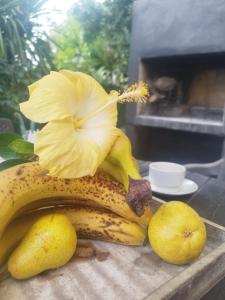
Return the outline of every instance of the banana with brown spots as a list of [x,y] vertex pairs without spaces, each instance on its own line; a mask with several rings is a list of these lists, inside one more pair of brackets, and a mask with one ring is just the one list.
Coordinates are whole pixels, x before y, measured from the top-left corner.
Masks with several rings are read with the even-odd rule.
[[42,216],[48,214],[54,214],[54,213],[67,215],[76,230],[78,238],[83,238],[103,240],[121,244],[138,246],[139,245],[143,245],[146,238],[146,230],[136,223],[125,219],[109,211],[101,209],[96,209],[91,207],[77,206],[75,207],[53,208],[43,209],[36,211],[30,212],[15,219],[8,225],[0,240],[0,265],[3,264],[20,241],[25,235],[31,226]]
[[[41,168],[37,162],[32,162],[15,166],[0,172],[0,239],[5,228],[16,215],[28,207],[32,204],[36,208],[40,208],[46,205],[50,199],[56,197],[57,197],[59,203],[60,198],[66,198],[67,204],[73,205],[77,203],[85,202],[86,200],[111,211],[127,219],[147,226],[152,215],[150,208],[146,207],[143,215],[139,217],[132,211],[126,201],[126,192],[122,184],[118,182],[108,175],[103,173],[99,173],[92,177],[90,176],[74,179],[66,179],[48,176]],[[54,205],[54,202],[50,205]]]

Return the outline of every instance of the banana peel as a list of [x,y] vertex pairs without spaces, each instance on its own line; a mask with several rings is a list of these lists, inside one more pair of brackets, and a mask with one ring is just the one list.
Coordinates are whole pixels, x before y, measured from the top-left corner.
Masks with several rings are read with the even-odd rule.
[[136,160],[132,154],[132,147],[129,139],[125,133],[121,129],[117,129],[118,131],[118,136],[113,145],[108,155],[101,165],[100,165],[99,169],[109,174],[117,180],[123,184],[126,191],[126,200],[128,204],[134,213],[138,216],[142,216],[144,213],[146,207],[150,207],[152,196],[151,188],[150,184],[147,180],[143,179],[140,173],[138,164]]

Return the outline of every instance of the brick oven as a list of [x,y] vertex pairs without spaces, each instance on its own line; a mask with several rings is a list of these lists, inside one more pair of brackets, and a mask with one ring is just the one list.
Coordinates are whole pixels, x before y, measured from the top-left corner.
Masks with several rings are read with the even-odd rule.
[[224,122],[225,90],[225,0],[206,0],[202,1],[194,0],[139,0],[134,2],[129,68],[129,77],[130,83],[140,80],[147,81],[152,92],[149,104],[145,105],[140,104],[127,106],[127,131],[131,138],[134,146],[136,156],[140,159],[178,161],[182,163],[195,162],[210,162],[219,159],[221,154],[225,131]]

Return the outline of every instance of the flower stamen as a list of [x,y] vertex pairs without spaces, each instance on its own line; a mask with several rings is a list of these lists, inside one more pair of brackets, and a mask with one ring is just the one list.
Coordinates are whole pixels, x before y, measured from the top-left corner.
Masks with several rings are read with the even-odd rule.
[[120,94],[116,91],[111,91],[109,95],[111,99],[111,100],[104,105],[81,120],[77,121],[76,124],[79,128],[80,127],[87,121],[97,114],[103,111],[103,110],[116,103],[134,102],[137,103],[146,103],[149,97],[149,90],[147,84],[141,81],[138,83],[133,84],[126,89],[122,94]]
[[118,102],[121,103],[127,102],[146,103],[149,97],[149,92],[147,84],[144,82],[140,81],[137,85],[137,83],[133,84],[126,89],[118,98]]

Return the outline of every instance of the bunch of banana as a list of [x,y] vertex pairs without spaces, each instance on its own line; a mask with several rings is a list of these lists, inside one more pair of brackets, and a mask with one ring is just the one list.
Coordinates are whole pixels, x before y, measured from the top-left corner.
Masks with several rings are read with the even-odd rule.
[[[16,166],[3,171],[0,174],[0,236],[1,236],[6,226],[15,216],[19,212],[30,209],[29,205],[33,204],[33,208],[39,208],[45,206],[49,206],[48,200],[53,197],[64,198],[67,205],[73,205],[77,203],[85,203],[87,199],[99,206],[109,210],[127,219],[138,223],[147,225],[151,214],[149,207],[145,209],[145,213],[139,218],[130,208],[126,201],[126,193],[122,185],[118,182],[114,180],[108,175],[104,173],[99,173],[92,177],[89,176],[75,179],[66,179],[48,176],[40,167],[37,161]],[[63,200],[58,202],[59,204],[63,205]]]
[[[126,192],[121,184],[113,179],[107,174],[100,172],[93,177],[86,177],[79,179],[63,179],[47,176],[36,162],[15,166],[0,173],[0,230],[1,234],[0,245],[0,263],[3,263],[8,256],[22,238],[33,223],[43,214],[57,211],[66,215],[70,218],[76,229],[79,237],[101,239],[128,245],[139,245],[143,244],[146,236],[146,227],[151,217],[151,210],[147,207],[143,216],[139,217],[131,210],[126,201]],[[34,211],[41,208],[49,208],[44,210]]]
[[[142,213],[140,217],[131,209],[127,199],[130,189],[130,179],[137,180],[142,180],[138,170],[136,162],[132,156],[131,151],[131,146],[128,138],[121,131],[121,135],[117,139],[111,151],[106,159],[94,177],[89,176],[73,179],[68,179],[48,176],[46,172],[42,170],[37,161],[18,165],[0,172],[0,265],[1,265],[37,219],[44,214],[55,213],[61,213],[67,215],[76,229],[79,238],[85,238],[100,239],[128,245],[143,245],[146,235],[146,228],[149,223],[152,214],[149,206],[142,206]],[[134,193],[136,200],[141,200],[140,193]],[[149,192],[144,194],[151,198]]]
[[109,211],[102,209],[96,209],[92,207],[77,206],[71,207],[51,207],[27,213],[13,220],[7,227],[0,240],[0,266],[3,264],[17,245],[26,234],[31,227],[41,216],[49,214],[63,214],[67,216],[75,228],[77,233],[78,238],[86,238],[103,240],[121,244],[138,246],[144,244],[146,236],[146,229],[143,228],[136,223],[125,219]]

